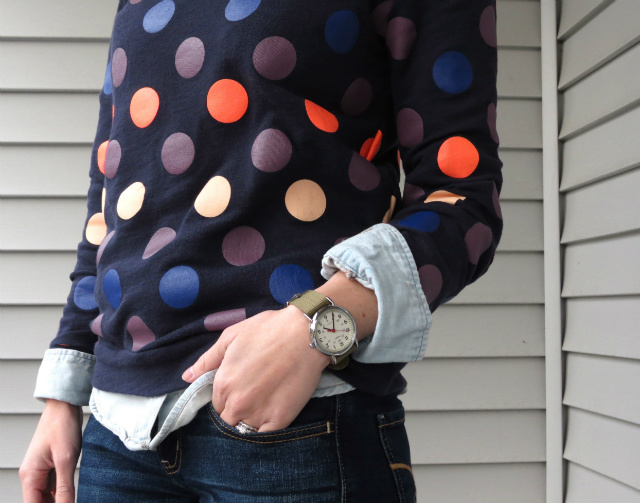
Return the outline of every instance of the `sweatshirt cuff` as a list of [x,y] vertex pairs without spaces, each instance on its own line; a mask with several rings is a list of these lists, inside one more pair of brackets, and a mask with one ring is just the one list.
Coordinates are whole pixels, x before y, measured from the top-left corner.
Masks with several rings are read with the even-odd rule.
[[358,348],[351,356],[356,360],[363,363],[407,362],[421,360],[426,349],[428,332],[431,325],[431,313],[421,286],[417,269],[413,256],[402,234],[394,227],[388,224],[378,224],[334,246],[323,257],[321,273],[326,280],[339,270],[354,278],[366,287],[374,290],[378,303],[378,318],[374,334],[361,341]]
[[92,387],[91,383],[95,362],[95,356],[84,352],[68,349],[55,348],[46,351],[39,369],[34,393],[34,397],[40,400],[53,399],[80,406],[88,405]]

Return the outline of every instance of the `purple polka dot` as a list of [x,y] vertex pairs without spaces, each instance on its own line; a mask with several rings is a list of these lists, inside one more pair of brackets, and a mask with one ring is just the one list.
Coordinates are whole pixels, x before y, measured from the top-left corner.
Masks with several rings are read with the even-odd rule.
[[389,14],[393,3],[392,0],[386,0],[380,4],[373,10],[372,15],[372,20],[375,28],[378,34],[382,36],[386,36],[387,32]]
[[119,87],[122,83],[125,77],[127,66],[127,59],[126,52],[121,48],[117,48],[114,52],[112,58],[112,82],[115,87]]
[[130,3],[133,4],[137,4],[141,2],[143,0],[130,0]]
[[176,175],[180,174],[187,170],[191,165],[195,156],[195,150],[194,143],[188,135],[180,132],[176,132],[169,136],[164,142],[161,153],[161,159],[166,170],[170,173]]
[[175,63],[176,69],[181,76],[188,79],[193,77],[199,73],[203,65],[205,54],[205,50],[203,42],[198,37],[191,37],[183,41],[178,48],[175,55]]
[[222,252],[225,259],[231,264],[237,266],[242,266],[251,264],[256,262],[263,256],[265,249],[265,242],[263,237],[259,231],[247,226],[239,226],[227,233],[222,243]]
[[395,17],[389,21],[387,29],[387,36],[386,41],[392,57],[397,60],[403,60],[408,56],[415,42],[417,33],[415,25],[412,20],[404,17]]
[[419,198],[421,198],[426,195],[423,189],[417,186],[413,185],[409,183],[405,183],[404,187],[403,196],[403,200],[404,204],[408,204],[413,202]]
[[350,238],[346,237],[340,237],[342,238],[338,238],[335,242],[334,245],[337,245]]
[[259,134],[253,144],[251,151],[251,156],[254,166],[258,169],[265,172],[275,172],[285,167],[291,158],[292,152],[292,145],[289,139],[281,130],[273,129],[266,129]]
[[482,37],[486,44],[492,47],[497,47],[496,22],[496,16],[494,6],[488,6],[483,11],[480,18],[480,32]]
[[101,314],[93,320],[90,324],[90,330],[96,335],[100,337],[102,337],[102,329],[101,325],[104,314]]
[[206,317],[204,321],[204,326],[207,331],[222,331],[229,327],[246,319],[246,310],[243,308],[238,309],[223,311],[211,314]]
[[132,339],[132,345],[131,350],[136,352],[156,339],[155,335],[153,333],[140,317],[134,316],[127,322],[127,329]]
[[159,286],[159,292],[162,299],[168,306],[178,309],[187,307],[194,303],[199,293],[200,280],[197,273],[192,267],[182,265],[174,267],[166,272],[161,278]]
[[108,144],[107,149],[105,163],[105,174],[109,179],[113,179],[117,172],[121,159],[122,153],[120,143],[116,140],[110,140]]
[[502,214],[501,207],[499,199],[499,194],[496,186],[494,183],[493,187],[493,191],[492,198],[494,210],[497,216],[501,219],[502,219]]
[[427,299],[427,302],[430,304],[437,298],[441,291],[443,280],[440,270],[434,265],[424,265],[418,269],[419,277],[421,285]]
[[354,153],[351,159],[348,172],[351,183],[360,190],[365,191],[369,191],[374,189],[379,185],[381,177],[377,167],[357,153]]
[[471,227],[467,232],[465,236],[465,242],[467,249],[469,260],[472,264],[477,264],[481,255],[491,246],[493,237],[491,229],[485,224],[478,222]]
[[355,116],[362,114],[369,106],[371,102],[373,94],[373,90],[371,85],[367,79],[363,78],[356,78],[349,86],[345,92],[341,101],[341,107],[343,112],[348,115]]
[[497,123],[497,112],[495,103],[490,103],[488,107],[487,114],[487,121],[491,136],[494,141],[498,144],[500,142],[497,130],[496,121]]
[[98,264],[99,263],[105,248],[113,237],[115,233],[115,231],[110,231],[105,237],[101,243],[97,251],[96,258],[96,264]]
[[401,145],[405,147],[411,147],[416,145],[423,140],[424,132],[424,127],[422,118],[416,111],[410,108],[404,108],[399,111],[397,118],[397,123],[398,139]]
[[176,232],[172,228],[168,227],[164,227],[159,229],[154,233],[146,247],[142,255],[142,259],[146,259],[152,256],[168,244],[174,240],[176,236]]
[[278,80],[283,79],[291,74],[297,62],[297,55],[294,46],[287,39],[277,36],[273,36],[264,39],[257,45],[253,53],[253,63],[256,70],[261,76],[270,80]]

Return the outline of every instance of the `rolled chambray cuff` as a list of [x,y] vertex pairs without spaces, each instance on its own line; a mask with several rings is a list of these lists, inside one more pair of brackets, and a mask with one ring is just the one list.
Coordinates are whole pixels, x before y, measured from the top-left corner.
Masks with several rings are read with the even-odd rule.
[[322,276],[328,279],[339,270],[356,279],[365,286],[374,290],[378,301],[378,318],[374,334],[360,342],[358,349],[352,355],[355,360],[365,363],[407,362],[421,360],[426,349],[428,332],[431,325],[431,314],[420,282],[416,264],[404,237],[395,227],[387,224],[377,224],[369,229],[338,244],[327,251],[322,262]]
[[92,387],[91,382],[96,358],[93,355],[74,350],[57,348],[47,350],[39,369],[34,393],[34,397],[40,400],[53,399],[81,406],[88,405]]

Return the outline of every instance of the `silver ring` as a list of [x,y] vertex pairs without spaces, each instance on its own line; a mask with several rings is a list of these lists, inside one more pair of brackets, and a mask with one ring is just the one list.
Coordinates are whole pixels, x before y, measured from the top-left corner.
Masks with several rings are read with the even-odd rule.
[[245,423],[242,420],[235,425],[235,429],[241,434],[256,433],[258,432],[258,429]]

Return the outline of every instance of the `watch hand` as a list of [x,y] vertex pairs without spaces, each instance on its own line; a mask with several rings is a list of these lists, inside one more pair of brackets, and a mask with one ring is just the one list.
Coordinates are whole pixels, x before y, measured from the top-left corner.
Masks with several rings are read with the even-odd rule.
[[334,329],[335,331],[335,313],[332,312],[333,330]]

